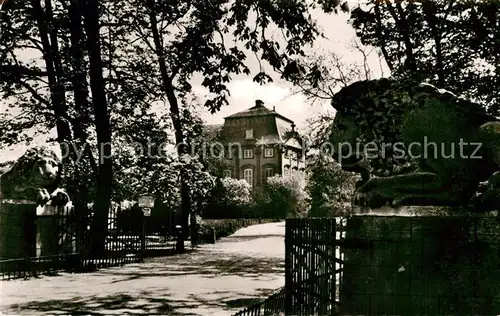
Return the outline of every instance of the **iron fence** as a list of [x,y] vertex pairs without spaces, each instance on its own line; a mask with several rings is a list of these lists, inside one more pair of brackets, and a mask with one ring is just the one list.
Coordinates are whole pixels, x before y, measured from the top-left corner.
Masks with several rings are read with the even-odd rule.
[[278,290],[277,292],[270,296],[262,302],[255,304],[244,309],[233,315],[234,316],[278,316],[285,315],[285,288],[283,287]]
[[[34,277],[43,274],[54,274],[61,271],[81,272],[142,261],[146,257],[176,254],[177,237],[169,234],[167,230],[157,231],[154,226],[148,224],[147,218],[143,216],[132,221],[118,221],[118,211],[109,212],[105,241],[105,253],[97,257],[93,256],[90,252],[92,217],[88,210],[80,210],[78,214],[59,208],[36,209],[34,205],[20,205],[3,203],[0,208],[0,280]],[[138,231],[127,227],[129,223],[142,225],[143,229]]]
[[345,233],[345,219],[339,218],[297,218],[286,220],[285,247],[285,265],[286,315],[338,315],[340,304],[339,288],[343,272],[343,254],[340,247],[344,243]]

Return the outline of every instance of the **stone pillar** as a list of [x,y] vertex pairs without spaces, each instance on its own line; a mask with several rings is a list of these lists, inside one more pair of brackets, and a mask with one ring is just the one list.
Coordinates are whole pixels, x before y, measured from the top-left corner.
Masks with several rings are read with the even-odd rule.
[[57,207],[49,205],[45,205],[44,207],[40,207],[37,218],[37,256],[46,256],[55,255],[59,254],[59,222],[60,216],[57,215],[58,211]]
[[235,179],[239,179],[241,178],[240,175],[240,154],[239,149],[236,149],[236,154],[234,154],[235,164],[235,172],[234,177]]
[[283,170],[284,166],[283,161],[283,152],[284,152],[282,148],[280,146],[277,151],[278,154],[276,155],[278,156],[277,163],[279,170],[277,170],[280,175],[283,176]]
[[53,255],[75,253],[76,251],[76,233],[74,225],[75,218],[67,214],[70,210],[63,206],[53,206],[49,204],[38,208],[36,224],[37,228],[37,256],[48,256]]
[[263,183],[262,178],[261,161],[262,151],[260,148],[261,147],[257,147],[255,151],[256,159],[255,181],[256,185],[254,186],[259,186]]
[[0,259],[12,259],[34,257],[36,254],[36,228],[35,223],[37,206],[35,202],[24,200],[0,200]]
[[496,298],[500,290],[500,222],[497,218],[472,214],[457,215],[458,210],[450,209],[449,215],[417,216],[354,216],[347,220],[346,233],[346,245],[343,249],[344,255],[343,274],[340,292],[342,313],[370,315],[380,314],[387,315],[448,315],[452,314],[475,315],[496,315],[500,310],[500,299]]

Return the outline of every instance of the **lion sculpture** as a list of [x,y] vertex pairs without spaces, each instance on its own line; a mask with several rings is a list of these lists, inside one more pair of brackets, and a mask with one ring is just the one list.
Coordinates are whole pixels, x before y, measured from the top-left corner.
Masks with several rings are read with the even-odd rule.
[[0,200],[25,200],[34,201],[38,204],[43,206],[50,201],[50,205],[66,205],[70,200],[68,195],[63,189],[57,188],[62,178],[62,163],[54,151],[49,148],[44,146],[29,148],[14,164],[11,169],[1,175],[0,180]]
[[[394,207],[405,205],[470,206],[475,201],[483,201],[477,205],[492,205],[492,197],[498,196],[500,182],[498,174],[500,163],[500,121],[495,117],[490,115],[479,105],[455,96],[450,92],[439,89],[429,84],[420,84],[384,79],[360,81],[343,88],[332,99],[332,106],[337,110],[329,140],[333,148],[334,156],[344,170],[360,173],[362,179],[357,185],[354,204],[373,209],[388,205]],[[478,193],[478,187],[483,187],[482,191]]]

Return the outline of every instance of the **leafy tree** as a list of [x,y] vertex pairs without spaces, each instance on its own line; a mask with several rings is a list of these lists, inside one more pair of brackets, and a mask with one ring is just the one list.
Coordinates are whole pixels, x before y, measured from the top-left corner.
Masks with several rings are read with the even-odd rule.
[[306,187],[306,190],[311,199],[311,207],[307,216],[314,217],[325,217],[346,216],[352,212],[351,204],[355,188],[356,176],[341,169],[340,165],[327,155],[319,155],[307,168],[308,179]]
[[[312,105],[318,101],[326,101],[330,100],[338,89],[346,86],[356,81],[373,79],[376,74],[375,69],[370,65],[368,60],[374,55],[375,48],[362,45],[357,39],[351,41],[349,49],[351,53],[349,58],[354,60],[346,62],[344,58],[336,53],[329,51],[316,51],[297,60],[297,70],[293,75],[288,78],[296,87],[298,92],[303,93]],[[385,66],[380,61],[379,55],[380,72],[383,76]]]
[[[174,130],[176,145],[185,142],[191,127],[182,120],[189,113],[183,113],[182,104],[189,94],[193,75],[202,74],[203,84],[211,93],[205,105],[213,112],[227,103],[227,84],[233,75],[252,73],[245,63],[249,54],[256,55],[287,77],[293,67],[293,59],[304,54],[304,47],[312,42],[320,33],[309,13],[311,9],[318,6],[330,11],[339,6],[339,1],[320,1],[308,4],[297,0],[282,0],[275,2],[257,0],[228,2],[224,0],[167,2],[150,0],[146,1],[66,0],[49,1],[15,1],[6,13],[1,12],[0,89],[3,99],[8,99],[12,110],[3,116],[0,126],[1,144],[10,144],[29,137],[27,133],[35,127],[39,133],[45,133],[56,126],[58,142],[78,145],[86,150],[82,163],[78,163],[75,150],[66,158],[76,179],[92,175],[94,198],[86,195],[89,188],[79,189],[87,183],[76,181],[72,184],[75,192],[81,192],[82,200],[92,199],[96,201],[96,219],[93,229],[93,246],[97,254],[104,250],[105,215],[108,211],[113,190],[115,160],[111,154],[115,137],[123,137],[118,130],[126,128],[127,119],[139,119],[143,109],[147,109],[155,102],[165,102]],[[190,209],[189,186],[184,173],[181,177],[181,187],[183,223],[186,224]],[[265,32],[272,23],[283,30],[286,45],[281,45],[279,40]],[[263,83],[269,81],[271,77],[260,69],[254,80]],[[237,42],[233,45],[226,42],[223,37],[231,33]],[[32,60],[20,58],[19,51],[29,51]],[[177,146],[179,158],[187,152],[185,146]],[[128,132],[131,136],[139,131],[135,129]],[[146,129],[147,124],[137,128]]]
[[[214,113],[227,103],[228,91],[227,84],[231,79],[231,75],[248,74],[252,73],[245,63],[249,54],[256,55],[261,59],[267,61],[275,70],[283,70],[286,76],[288,66],[295,56],[304,55],[304,46],[311,43],[318,36],[319,32],[310,15],[310,8],[320,5],[329,11],[340,5],[339,1],[330,2],[322,1],[309,4],[295,0],[286,0],[274,2],[253,0],[228,2],[224,0],[196,1],[177,1],[174,6],[170,2],[152,0],[142,1],[120,1],[119,9],[115,15],[119,21],[128,22],[129,28],[123,35],[130,43],[128,50],[138,54],[155,57],[143,59],[143,65],[154,59],[155,65],[148,64],[147,78],[159,78],[149,82],[166,98],[175,133],[175,144],[181,144],[185,142],[184,132],[187,128],[182,124],[179,103],[192,87],[190,82],[194,74],[201,74],[203,78],[202,84],[211,93],[204,105]],[[184,174],[181,178],[181,189],[184,226],[186,226],[190,208],[188,190]],[[282,29],[286,44],[282,47],[277,40],[267,35],[266,30],[272,23]],[[260,69],[253,79],[261,83],[272,81],[271,77]],[[230,44],[225,41],[225,36],[231,33],[236,43]],[[178,154],[181,156],[187,152],[185,146],[178,146]],[[252,11],[256,13],[255,19],[251,15]]]
[[[304,189],[303,182],[299,177],[290,176],[288,177],[281,177],[280,174],[267,179],[267,182],[263,188],[264,200],[259,203],[259,207],[262,207],[271,216],[279,218],[285,218],[289,217],[302,216],[306,215],[309,207],[309,197]],[[264,205],[260,204],[264,202]]]
[[210,203],[202,214],[207,218],[244,218],[249,216],[248,212],[252,198],[252,189],[248,182],[242,179],[224,178],[217,178],[216,183],[210,195]]
[[[128,64],[122,64],[124,42],[117,34],[124,33],[121,23],[114,23],[110,10],[111,1],[46,1],[35,0],[16,2],[8,11],[0,13],[1,32],[0,77],[0,92],[9,105],[2,117],[0,125],[0,143],[9,145],[24,139],[30,140],[29,131],[45,133],[55,126],[63,154],[69,148],[69,155],[64,155],[67,172],[66,184],[76,205],[85,205],[88,200],[96,201],[96,218],[93,229],[95,252],[102,251],[107,212],[112,194],[113,176],[113,159],[111,155],[112,129],[118,130],[116,135],[136,135],[139,129],[150,130],[146,124],[130,124],[131,120],[143,121],[142,113],[151,106],[151,101],[155,94],[145,89],[131,72],[131,64],[136,60],[135,56],[128,56]],[[30,60],[20,56],[21,50],[34,57]],[[125,127],[135,125],[135,129]],[[84,155],[78,156],[81,149]]]
[[351,22],[362,42],[379,48],[393,74],[420,80],[426,80],[433,84],[469,98],[476,99],[486,104],[490,113],[499,114],[500,102],[498,87],[500,83],[499,63],[500,47],[497,40],[500,35],[500,1],[454,1],[436,0],[419,2],[415,1],[400,2],[364,0],[352,12]]

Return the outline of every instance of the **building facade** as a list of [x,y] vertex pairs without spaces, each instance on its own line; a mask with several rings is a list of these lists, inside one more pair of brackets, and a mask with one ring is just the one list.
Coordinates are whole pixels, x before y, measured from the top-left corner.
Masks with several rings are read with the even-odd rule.
[[218,132],[217,139],[224,148],[224,157],[227,163],[227,167],[223,172],[223,176],[246,180],[253,187],[258,187],[265,183],[267,178],[278,174],[284,176],[298,176],[304,178],[305,160],[305,147],[304,140],[295,129],[294,122],[273,110],[268,109],[261,100],[256,100],[255,106],[248,109],[226,117],[224,124]]

